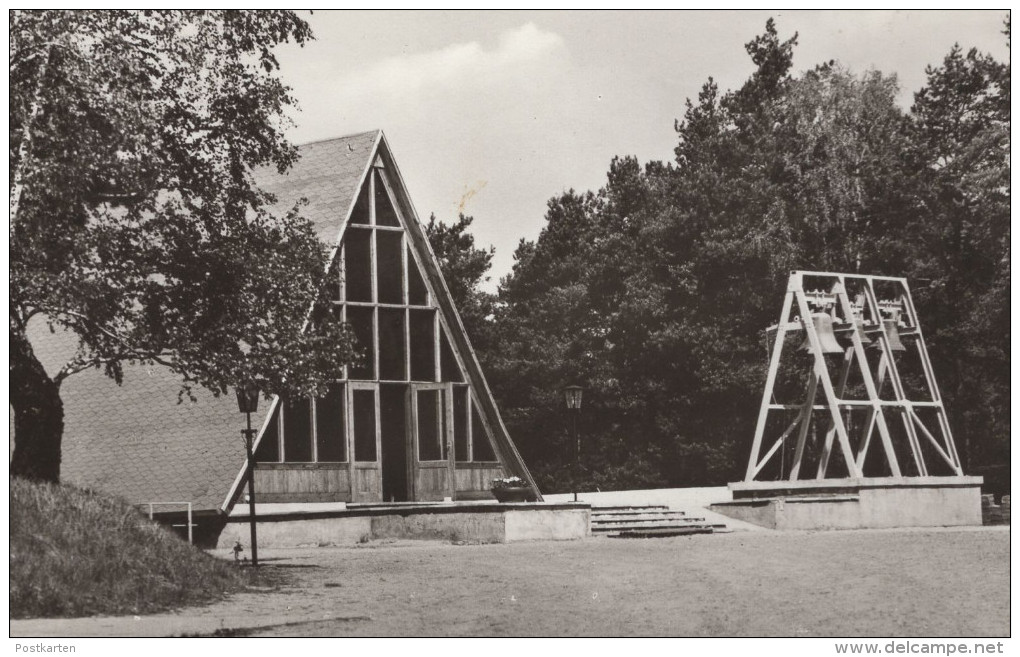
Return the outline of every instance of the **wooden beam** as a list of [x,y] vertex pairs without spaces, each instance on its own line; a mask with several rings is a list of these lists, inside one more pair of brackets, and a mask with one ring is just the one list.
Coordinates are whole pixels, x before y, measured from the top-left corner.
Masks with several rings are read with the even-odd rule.
[[786,439],[801,422],[802,416],[798,415],[774,443],[762,459],[756,465],[754,471],[754,476],[756,476],[784,442]]
[[[890,380],[896,399],[900,406],[905,408],[903,404],[906,398],[885,327],[881,320],[879,305],[873,285],[870,281],[864,287],[866,298],[876,317],[879,321],[880,330],[876,335],[879,341],[882,352],[886,359]],[[902,421],[919,476],[927,476],[927,470],[920,447],[920,443],[911,421],[905,417],[901,417]]]
[[789,281],[783,304],[776,338],[771,357],[754,436],[749,460],[745,475],[745,481],[753,481],[759,461],[759,455],[767,418],[770,408],[770,403],[775,383],[786,333],[785,324],[788,320],[794,296],[794,291],[800,283],[799,277],[793,275]]
[[836,429],[838,439],[848,472],[855,477],[861,476],[853,459],[848,436],[838,406],[838,398],[833,387],[821,347],[820,341],[811,318],[811,312],[806,300],[801,291],[795,295],[798,306],[811,347],[815,363],[815,371],[820,378],[829,408],[831,419]]
[[[859,367],[869,399],[872,404],[872,412],[877,415],[877,424],[888,464],[893,476],[898,478],[901,474],[900,470],[884,415],[880,406],[881,402],[877,386],[872,378],[864,347],[858,331],[851,330],[852,348],[857,357],[860,367]],[[845,288],[845,284],[842,277],[839,278],[837,298],[841,304],[844,316],[853,324],[853,310]],[[869,422],[869,426],[873,423]]]

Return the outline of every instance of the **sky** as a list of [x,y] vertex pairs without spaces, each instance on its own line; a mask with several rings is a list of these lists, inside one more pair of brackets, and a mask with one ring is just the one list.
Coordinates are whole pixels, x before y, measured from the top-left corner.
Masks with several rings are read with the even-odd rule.
[[461,212],[475,217],[472,228],[477,244],[496,248],[488,290],[512,269],[514,250],[521,239],[536,239],[543,225],[547,200],[570,189],[581,191],[602,187],[612,157],[634,155],[641,162],[671,159],[676,139],[673,120],[682,118],[686,98],[695,98],[709,76],[724,90],[737,88],[754,70],[743,46],[763,31],[767,19],[774,16],[780,39],[799,34],[794,54],[794,73],[833,59],[858,75],[872,68],[898,77],[904,110],[925,81],[925,66],[939,64],[955,42],[1007,60],[1009,53],[1002,31],[1005,11],[410,11],[318,11],[305,15],[317,39],[303,47],[288,45],[278,51],[283,81],[291,87],[300,107],[288,136],[298,144],[380,128],[386,135],[422,222],[432,214],[449,223]]

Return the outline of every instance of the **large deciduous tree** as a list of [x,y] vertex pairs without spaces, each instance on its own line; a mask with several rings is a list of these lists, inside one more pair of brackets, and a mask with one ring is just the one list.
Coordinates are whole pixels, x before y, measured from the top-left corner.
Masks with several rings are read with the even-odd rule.
[[[59,478],[63,418],[59,387],[67,377],[88,368],[100,368],[119,382],[125,363],[158,361],[182,375],[184,392],[198,385],[222,394],[241,381],[254,380],[267,392],[311,392],[351,357],[351,341],[342,326],[325,326],[312,332],[302,330],[325,271],[325,252],[297,207],[286,213],[271,213],[273,198],[253,185],[252,170],[271,166],[283,172],[297,156],[284,137],[285,109],[294,102],[279,78],[273,46],[290,40],[301,44],[312,37],[306,22],[286,11],[24,11],[11,14],[10,115],[11,224],[10,243],[10,402],[14,412],[15,447],[10,468],[15,475],[54,481]],[[36,357],[28,337],[29,321],[36,316],[78,337],[76,355],[51,376]]]

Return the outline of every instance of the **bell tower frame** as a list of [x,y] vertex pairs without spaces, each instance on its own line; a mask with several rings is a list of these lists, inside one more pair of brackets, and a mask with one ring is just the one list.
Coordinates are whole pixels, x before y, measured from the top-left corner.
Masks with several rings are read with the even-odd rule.
[[[788,442],[796,441],[789,470],[782,466],[778,481],[805,479],[802,472],[808,450],[808,435],[816,410],[825,424],[824,439],[811,446],[818,457],[813,479],[826,480],[833,451],[839,451],[849,479],[865,479],[864,467],[876,433],[889,477],[930,476],[923,445],[958,477],[963,473],[907,280],[903,278],[824,272],[794,271],[790,275],[778,323],[768,331],[775,331],[768,372],[744,482],[753,482],[779,453],[784,453]],[[792,333],[804,334],[803,348],[811,358],[802,403],[778,403],[774,397],[783,359],[785,338]],[[899,338],[912,342],[921,370],[911,391],[902,380],[894,353],[907,350]],[[796,416],[777,437],[768,432],[770,416],[796,411]],[[852,373],[859,372],[858,398],[849,398],[848,381]],[[825,356],[841,350],[842,356],[835,378]],[[854,427],[844,418],[857,410],[865,418]],[[892,399],[881,398],[887,381],[891,387]],[[829,316],[824,323],[813,319],[823,313]],[[837,337],[841,338],[839,349],[831,347]],[[902,426],[902,432],[893,432],[893,426]],[[770,446],[762,452],[767,438]],[[925,412],[929,424],[920,415]]]

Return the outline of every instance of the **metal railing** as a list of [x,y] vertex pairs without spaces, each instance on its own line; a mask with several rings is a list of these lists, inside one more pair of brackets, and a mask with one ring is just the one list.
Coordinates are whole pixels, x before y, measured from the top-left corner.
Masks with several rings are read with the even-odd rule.
[[[194,525],[192,519],[192,502],[149,502],[138,506],[148,506],[148,516],[150,520],[154,520],[154,506],[187,506],[187,532],[189,544],[193,543],[193,529]],[[181,527],[186,525],[176,524],[171,524],[172,527]]]

